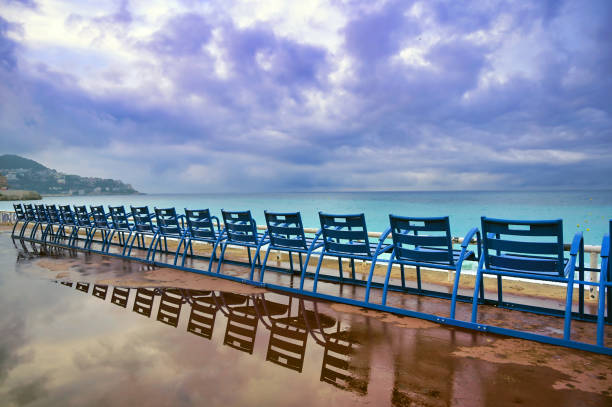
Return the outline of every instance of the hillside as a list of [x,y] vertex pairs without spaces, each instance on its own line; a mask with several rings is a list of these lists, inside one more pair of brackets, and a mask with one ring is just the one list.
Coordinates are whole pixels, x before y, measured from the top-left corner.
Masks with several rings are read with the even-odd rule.
[[67,174],[46,167],[36,161],[19,156],[6,154],[8,155],[0,155],[0,174],[6,177],[9,189],[20,190],[29,190],[44,194],[88,195],[99,194],[134,194],[138,192],[130,185],[118,180],[89,177]]

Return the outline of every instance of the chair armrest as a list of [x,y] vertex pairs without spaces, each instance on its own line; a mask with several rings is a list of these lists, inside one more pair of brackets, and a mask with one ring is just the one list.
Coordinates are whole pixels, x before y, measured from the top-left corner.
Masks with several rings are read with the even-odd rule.
[[572,241],[571,247],[570,250],[570,256],[576,256],[579,252],[583,243],[583,233],[581,232],[576,232]]
[[221,232],[220,226],[220,222],[218,217],[216,216],[211,216],[211,219],[215,220],[217,225],[217,231],[220,232]]
[[576,232],[572,241],[570,252],[570,258],[564,270],[564,274],[567,276],[570,273],[575,271],[576,266],[576,262],[578,253],[582,253],[584,249],[584,243],[583,236],[582,232]]
[[477,238],[477,245],[480,246],[480,233],[479,228],[475,227],[468,231],[463,240],[461,244],[462,249],[463,248],[467,248],[468,246],[471,242],[475,234]]
[[391,232],[391,227],[387,227],[387,229],[383,232],[378,241],[377,247],[376,249],[375,256],[377,256],[379,254],[381,247]]
[[605,234],[602,241],[600,257],[603,258],[607,258],[609,257],[610,247],[610,240],[611,238],[609,234]]

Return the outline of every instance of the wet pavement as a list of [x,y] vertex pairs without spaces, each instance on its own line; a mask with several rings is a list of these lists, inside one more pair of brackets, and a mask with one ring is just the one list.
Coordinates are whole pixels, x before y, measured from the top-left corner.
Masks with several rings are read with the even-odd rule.
[[207,405],[222,406],[305,405],[482,406],[531,405],[612,405],[612,357],[442,326],[430,322],[305,298],[293,297],[214,278],[95,255],[75,254],[39,255],[14,248],[9,232],[0,234],[0,406],[99,405]]

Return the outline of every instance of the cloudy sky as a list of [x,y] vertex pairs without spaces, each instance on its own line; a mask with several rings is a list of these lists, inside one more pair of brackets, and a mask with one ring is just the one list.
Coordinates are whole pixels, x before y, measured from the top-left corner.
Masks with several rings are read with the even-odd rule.
[[259,1],[212,0],[114,1],[0,0],[0,152],[21,154],[64,172],[123,179],[145,192],[384,190],[595,188],[612,188],[612,1],[375,1],[371,0]]

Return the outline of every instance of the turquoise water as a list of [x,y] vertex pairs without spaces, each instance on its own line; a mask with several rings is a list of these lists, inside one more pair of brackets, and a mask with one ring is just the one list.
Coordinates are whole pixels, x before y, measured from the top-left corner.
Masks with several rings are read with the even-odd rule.
[[[318,227],[317,211],[335,213],[365,213],[369,231],[383,231],[388,225],[388,213],[409,216],[450,216],[452,235],[463,236],[472,226],[479,226],[481,215],[512,219],[551,219],[562,218],[564,222],[564,241],[569,242],[576,231],[583,231],[586,244],[599,244],[612,218],[612,190],[600,191],[552,191],[536,192],[532,191],[510,192],[473,191],[433,192],[353,192],[331,193],[278,193],[256,194],[160,194],[119,196],[47,197],[41,202],[60,204],[92,204],[170,207],[198,209],[208,208],[220,217],[220,209],[237,210],[250,209],[258,223],[264,223],[263,209],[274,211],[301,211],[305,227]],[[0,210],[12,210],[12,202],[0,202]]]

